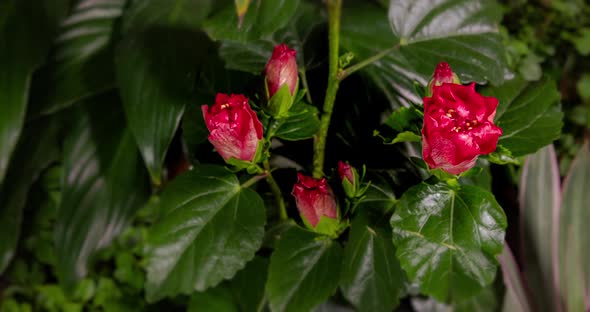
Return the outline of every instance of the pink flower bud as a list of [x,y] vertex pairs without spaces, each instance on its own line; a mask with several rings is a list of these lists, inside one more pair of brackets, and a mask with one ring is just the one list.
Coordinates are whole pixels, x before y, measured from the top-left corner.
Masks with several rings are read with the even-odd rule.
[[338,172],[341,179],[342,180],[346,179],[348,180],[350,184],[354,185],[355,183],[355,175],[353,171],[354,169],[347,163],[340,161],[338,163]]
[[201,106],[205,123],[210,133],[208,139],[218,152],[226,161],[232,158],[244,161],[250,161],[254,160],[259,145],[263,137],[263,132],[262,125],[254,111],[251,108],[246,97],[242,95],[230,95],[218,93],[216,97],[214,105],[209,108],[207,104]]
[[497,126],[493,122],[498,102],[496,98],[482,96],[475,91],[475,84],[465,86],[458,84],[444,83],[440,86],[434,86],[432,97],[423,97],[424,107],[424,122],[422,130],[422,151],[424,160],[432,170],[438,168],[452,174],[459,174],[473,167],[479,155],[492,153],[495,149],[502,130]]
[[337,219],[337,207],[334,195],[332,190],[328,184],[325,178],[320,179],[316,179],[297,173],[298,177],[298,181],[294,186],[292,194],[295,198],[297,207],[303,219],[310,225],[315,228],[322,216],[328,217],[333,219]]
[[440,86],[444,83],[462,84],[461,83],[458,77],[451,69],[448,63],[444,62],[440,62],[437,66],[429,83],[427,87],[427,96],[432,95],[432,90],[433,86]]
[[298,83],[298,69],[296,59],[296,51],[291,49],[285,44],[280,44],[275,47],[271,57],[265,67],[266,82],[270,99],[285,83],[288,86],[291,96],[293,96]]

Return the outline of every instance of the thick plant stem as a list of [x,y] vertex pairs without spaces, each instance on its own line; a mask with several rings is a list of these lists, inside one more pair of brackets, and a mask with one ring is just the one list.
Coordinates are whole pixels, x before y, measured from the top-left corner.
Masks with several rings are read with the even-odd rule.
[[268,183],[275,198],[277,204],[279,208],[279,216],[281,221],[287,220],[288,216],[286,211],[286,207],[280,188],[272,175],[268,161],[264,161],[264,168],[265,170],[267,183]]
[[399,43],[394,46],[388,49],[382,51],[360,62],[340,71],[338,74],[338,78],[340,81],[344,79],[353,73],[363,68],[384,57],[400,48],[400,44]]
[[321,178],[324,174],[323,172],[325,153],[326,140],[327,136],[334,104],[340,81],[338,78],[339,64],[339,45],[340,23],[340,17],[342,0],[326,0],[328,14],[329,32],[329,68],[328,83],[320,124],[320,128],[314,137],[313,178]]

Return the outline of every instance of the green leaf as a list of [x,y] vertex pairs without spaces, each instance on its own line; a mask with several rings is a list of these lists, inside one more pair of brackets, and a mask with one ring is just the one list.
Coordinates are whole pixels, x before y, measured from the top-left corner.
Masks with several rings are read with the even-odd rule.
[[497,25],[501,18],[501,10],[494,2],[483,0],[443,0],[433,3],[428,0],[407,1],[401,0],[391,0],[389,8],[389,12],[375,5],[352,5],[343,10],[341,44],[345,49],[354,53],[359,61],[377,54],[400,44],[400,47],[386,56],[363,69],[363,73],[371,79],[390,101],[406,105],[410,103],[421,103],[421,98],[414,86],[414,81],[425,86],[439,61],[447,61],[463,82],[474,81],[480,83],[489,81],[496,85],[502,84],[508,70],[505,58],[505,52],[501,37],[497,32]]
[[2,8],[7,11],[0,13],[4,18],[0,22],[0,93],[2,97],[2,103],[0,107],[0,185],[4,179],[10,159],[20,136],[29,97],[29,90],[32,73],[44,60],[45,56],[49,49],[58,23],[67,10],[67,1],[37,1],[9,0]]
[[175,133],[185,108],[187,104],[193,103],[193,95],[197,66],[201,53],[205,53],[201,48],[202,36],[192,32],[158,29],[128,37],[118,48],[116,61],[117,77],[129,126],[138,145],[153,182],[157,185],[161,183],[162,166],[169,145]]
[[395,255],[395,248],[392,243],[390,234],[377,226],[370,225],[365,217],[359,217],[353,222],[348,242],[344,250],[343,267],[348,268],[341,273],[340,284],[343,294],[358,310],[369,311],[392,311],[399,303],[399,299],[405,290],[405,275]]
[[406,107],[402,107],[395,111],[389,116],[385,122],[385,124],[397,132],[410,131],[414,133],[420,133],[422,125],[423,119],[423,113],[417,108],[412,106],[408,108]]
[[265,211],[263,202],[259,195],[250,189],[241,187],[236,176],[222,166],[200,166],[178,177],[164,189],[160,203],[162,218],[150,229],[149,236],[146,294],[148,300],[152,302],[164,297],[182,293],[189,294],[195,290],[202,291],[232,277],[252,259],[262,242],[265,220]]
[[23,210],[28,199],[27,195],[31,185],[37,178],[43,169],[59,158],[59,136],[60,124],[58,118],[45,118],[30,124],[24,128],[23,133],[16,147],[15,152],[6,176],[6,182],[0,188],[0,273],[4,271],[14,256],[19,238],[23,214]]
[[195,30],[199,29],[203,20],[208,16],[212,8],[213,4],[213,0],[132,0],[128,10],[126,10],[123,20],[122,29],[123,33],[138,32],[154,27],[171,27]]
[[520,160],[512,155],[512,152],[503,146],[501,145],[497,145],[496,150],[490,154],[484,156],[490,161],[490,162],[501,165],[510,164],[520,165]]
[[520,270],[508,245],[506,243],[502,253],[498,258],[501,265],[504,283],[506,287],[506,291],[502,309],[503,312],[528,312],[533,311],[530,306],[527,296],[526,290],[521,275]]
[[392,140],[392,144],[404,142],[420,142],[422,139],[422,137],[410,131],[405,131],[396,135],[396,137]]
[[241,311],[260,311],[263,307],[265,291],[264,292],[265,284],[267,279],[269,262],[268,259],[256,256],[252,261],[248,262],[245,268],[237,273],[231,281],[231,285],[234,296],[240,307]]
[[33,81],[33,97],[30,118],[52,113],[70,106],[82,99],[111,88],[115,85],[112,36],[115,25],[120,19],[126,0],[82,0],[76,7],[70,15],[62,23],[53,47],[54,51],[51,56],[47,65],[43,67]]
[[498,304],[494,290],[493,285],[489,285],[491,286],[485,288],[479,293],[473,297],[469,299],[455,303],[453,307],[453,312],[496,312],[498,309]]
[[287,25],[299,6],[300,0],[277,0],[273,1],[263,1],[249,8],[240,26],[239,19],[236,13],[234,3],[229,3],[221,10],[204,22],[204,29],[213,40],[226,40],[242,42],[258,39],[271,34]]
[[411,280],[417,283],[423,293],[445,302],[464,300],[476,294],[492,282],[495,276],[497,263],[495,257],[502,251],[503,241],[507,224],[506,217],[492,194],[478,187],[463,185],[458,189],[454,189],[444,182],[433,185],[422,183],[405,192],[398,202],[397,209],[391,220],[393,231],[393,240],[397,248],[397,255],[402,267],[406,272]]
[[294,105],[289,112],[288,115],[277,130],[275,136],[288,141],[294,141],[308,139],[314,136],[321,125],[318,116],[318,112],[317,107],[300,102]]
[[590,210],[587,205],[590,201],[590,159],[590,142],[586,141],[577,154],[564,181],[561,208],[559,215],[559,239],[558,243],[559,267],[559,287],[565,303],[567,311],[583,311],[588,309],[586,299],[590,290],[590,269],[588,265],[590,261],[590,235],[588,235],[588,220],[590,220]]
[[523,265],[524,271],[535,302],[539,303],[539,306],[552,307],[559,310],[555,304],[559,302],[559,298],[554,297],[554,284],[553,277],[558,255],[556,250],[557,230],[558,225],[555,221],[559,214],[561,196],[560,191],[560,178],[556,155],[553,146],[550,145],[527,157],[522,170],[519,189],[519,196],[521,223],[520,229],[521,237],[525,240],[520,244],[524,250]]
[[[217,312],[239,312],[238,308],[234,301],[230,289],[224,285],[220,285],[203,292],[197,292],[192,295],[186,312],[214,311]],[[246,310],[250,312],[255,310]]]
[[495,119],[497,124],[504,131],[498,143],[509,150],[515,157],[533,153],[542,147],[548,145],[560,136],[563,116],[559,103],[560,96],[555,83],[547,78],[538,82],[530,83],[518,78],[507,82],[501,86],[485,88],[481,94],[498,98],[499,102]]
[[227,68],[248,72],[258,75],[262,72],[272,53],[274,46],[284,42],[291,48],[297,51],[296,57],[298,65],[300,69],[305,69],[313,66],[315,56],[314,49],[303,49],[309,39],[310,35],[315,28],[326,19],[323,15],[319,14],[320,10],[317,6],[303,1],[299,6],[287,25],[274,33],[261,39],[254,40],[250,40],[246,42],[241,41],[223,40],[220,47],[219,54],[224,61]]
[[271,257],[268,280],[266,286],[266,291],[271,311],[312,311],[336,291],[340,272],[342,251],[340,245],[327,237],[297,227],[293,227],[283,234]]
[[[392,211],[397,201],[393,189],[395,185],[395,177],[389,172],[384,172],[380,173],[370,174],[368,179],[370,182],[365,195],[359,204],[357,211],[364,210],[379,210],[382,214],[386,214],[387,212]],[[361,188],[367,187],[367,183],[363,183]]]
[[124,127],[124,117],[117,100],[110,95],[96,98],[77,109],[64,144],[63,160],[64,174],[62,180],[62,195],[56,218],[55,231],[55,245],[57,257],[57,270],[60,281],[68,291],[74,286],[75,282],[86,275],[89,257],[97,250],[108,245],[128,224],[136,211],[147,200],[147,177],[131,135]]

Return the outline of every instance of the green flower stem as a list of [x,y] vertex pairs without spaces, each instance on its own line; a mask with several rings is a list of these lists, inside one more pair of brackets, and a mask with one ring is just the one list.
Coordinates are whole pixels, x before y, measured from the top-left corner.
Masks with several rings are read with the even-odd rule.
[[306,71],[304,68],[300,68],[299,71],[301,78],[302,84],[306,91],[306,98],[310,105],[311,103],[312,105],[312,100],[308,83],[306,75]]
[[314,138],[313,176],[320,179],[324,175],[323,171],[325,154],[326,139],[336,96],[340,80],[338,79],[339,65],[339,45],[340,23],[341,8],[342,0],[326,0],[328,13],[329,33],[329,68],[328,85],[324,102],[323,111],[320,122],[320,127]]
[[266,178],[267,182],[269,185],[277,203],[279,208],[279,212],[280,220],[284,221],[288,219],[285,202],[282,195],[280,188],[272,175],[269,163],[267,159],[263,165],[265,170]]
[[243,183],[241,185],[242,188],[247,188],[258,182],[260,180],[266,177],[268,175],[265,173],[254,176]]
[[338,80],[342,80],[344,79],[353,73],[367,66],[384,57],[400,48],[400,42],[394,46],[388,49],[382,51],[358,63],[340,71],[338,74]]

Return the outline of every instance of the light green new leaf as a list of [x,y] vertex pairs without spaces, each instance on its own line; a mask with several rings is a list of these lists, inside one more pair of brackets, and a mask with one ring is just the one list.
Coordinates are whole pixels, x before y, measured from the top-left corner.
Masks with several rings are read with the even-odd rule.
[[588,299],[590,295],[590,269],[588,265],[590,261],[590,235],[588,235],[588,222],[590,218],[590,166],[590,142],[586,141],[577,154],[564,181],[559,220],[559,252],[560,292],[565,302],[567,311],[588,311]]
[[283,234],[270,260],[269,276],[266,286],[266,291],[272,312],[299,312],[312,311],[336,291],[340,272],[342,250],[338,243],[325,236],[321,236],[315,233],[297,227],[293,227]]
[[501,17],[501,10],[495,2],[487,0],[418,0],[414,1],[390,0],[389,12],[375,5],[353,5],[347,8],[343,12],[341,45],[356,55],[356,60],[362,60],[392,48],[400,43],[399,48],[362,70],[391,101],[403,104],[410,102],[420,103],[421,99],[412,82],[416,81],[425,86],[438,63],[442,61],[448,62],[463,82],[474,81],[480,83],[489,81],[496,85],[502,84],[508,72],[503,43],[496,29]]
[[223,280],[231,278],[251,260],[261,244],[264,232],[265,212],[263,202],[258,194],[247,188],[242,188],[236,176],[222,166],[197,166],[196,168],[178,177],[164,189],[160,202],[162,217],[150,230],[149,234],[146,294],[148,300],[153,302],[165,297],[205,290],[216,285]]
[[464,185],[455,190],[445,183],[432,185],[421,183],[405,192],[398,202],[397,209],[391,220],[393,232],[393,240],[397,248],[397,255],[402,267],[408,275],[410,280],[418,284],[422,293],[429,295],[440,301],[460,301],[475,295],[482,289],[493,281],[496,273],[497,262],[495,258],[502,250],[505,229],[507,225],[506,216],[492,194],[478,187]]

